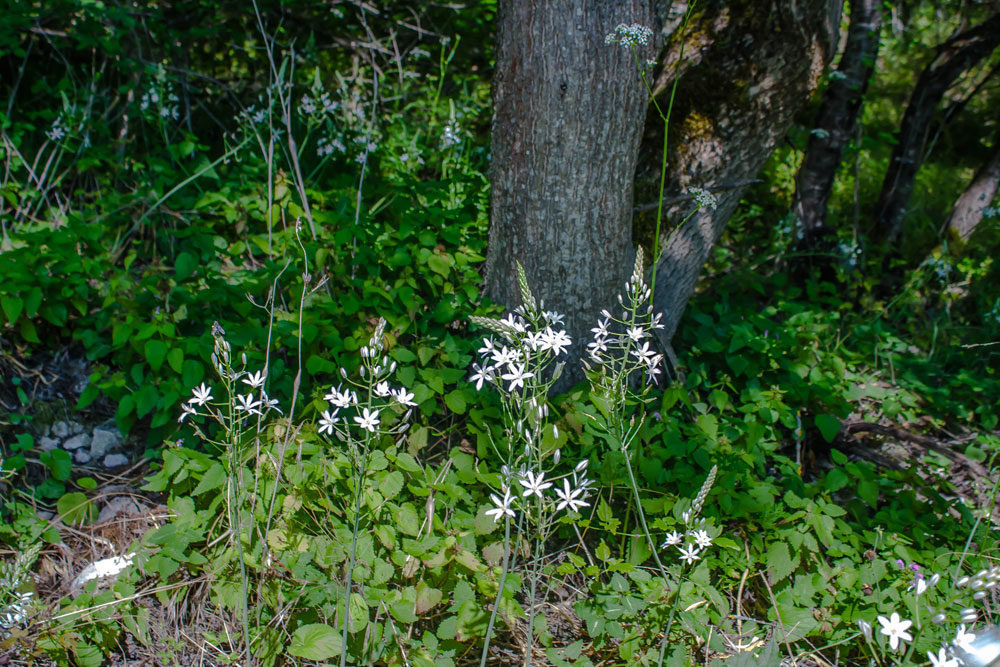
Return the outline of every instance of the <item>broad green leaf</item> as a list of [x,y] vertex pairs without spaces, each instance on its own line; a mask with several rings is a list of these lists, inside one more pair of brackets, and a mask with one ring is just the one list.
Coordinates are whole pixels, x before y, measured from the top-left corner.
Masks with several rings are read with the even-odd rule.
[[8,322],[12,324],[16,322],[22,312],[24,304],[22,298],[11,296],[6,296],[0,297],[0,304]]
[[385,499],[390,499],[398,494],[403,487],[405,482],[403,474],[398,471],[394,470],[385,474],[382,478],[379,484],[379,491]]
[[820,431],[823,437],[828,443],[832,443],[839,432],[841,428],[841,421],[834,416],[829,414],[822,414],[815,417],[815,425]]
[[96,509],[84,494],[80,492],[70,492],[61,496],[57,502],[57,510],[63,522],[70,525],[82,523],[91,520],[96,513]]
[[327,660],[340,655],[342,650],[342,640],[341,633],[328,625],[320,623],[302,625],[294,631],[287,651],[292,655],[309,660]]
[[220,487],[226,482],[226,474],[222,465],[217,462],[213,462],[209,469],[205,472],[196,488],[192,492],[192,496],[197,496]]
[[771,545],[767,553],[767,559],[768,579],[772,585],[788,577],[794,570],[798,560],[797,553],[794,562],[791,556],[786,542],[778,542]]
[[416,615],[424,615],[428,611],[436,606],[441,602],[443,595],[441,590],[432,587],[422,581],[417,585],[417,590],[415,608]]
[[183,369],[184,353],[182,349],[175,347],[168,352],[167,357],[167,361],[171,369],[176,373],[181,373]]
[[157,340],[148,340],[145,344],[144,350],[146,358],[154,371],[158,371],[162,365],[168,350],[167,346],[163,341]]

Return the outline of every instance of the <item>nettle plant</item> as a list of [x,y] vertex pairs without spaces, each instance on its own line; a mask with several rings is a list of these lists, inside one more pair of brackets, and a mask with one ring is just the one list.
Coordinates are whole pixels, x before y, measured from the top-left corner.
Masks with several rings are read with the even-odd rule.
[[[514,606],[505,603],[504,594],[515,595],[516,589],[506,592],[508,578],[523,585],[527,604],[527,644],[524,648],[524,665],[531,665],[537,609],[546,603],[542,579],[547,576],[545,564],[559,554],[546,553],[546,545],[558,525],[569,524],[583,543],[577,524],[580,510],[589,506],[594,484],[587,478],[588,460],[561,466],[561,448],[545,445],[558,440],[558,427],[549,421],[548,393],[564,367],[557,359],[572,342],[561,328],[562,315],[546,310],[532,295],[522,266],[516,264],[522,304],[502,319],[474,317],[470,321],[492,331],[496,338],[487,336],[479,350],[481,362],[474,364],[472,379],[478,390],[489,384],[500,394],[504,421],[500,437],[491,437],[492,448],[503,463],[491,499],[495,506],[486,513],[504,524],[504,558],[499,587],[487,630],[480,664],[485,666],[497,610]],[[653,333],[662,326],[649,301],[651,293],[643,278],[643,253],[639,248],[632,275],[619,298],[620,317],[603,310],[584,364],[596,410],[585,415],[624,456],[642,528],[662,578],[659,583],[678,582],[712,542],[714,530],[698,517],[716,476],[714,466],[698,495],[682,515],[686,532],[668,534],[661,548],[678,548],[678,567],[671,571],[664,565],[647,524],[630,459],[632,448],[639,436],[644,416],[631,416],[636,405],[641,406],[662,370],[663,355],[655,352]],[[527,581],[509,576],[518,569],[518,549],[511,548],[513,527],[517,544],[528,544],[530,555],[522,566]],[[679,586],[675,585],[660,651],[661,663],[679,600]],[[585,562],[573,554],[565,555],[579,567]]]

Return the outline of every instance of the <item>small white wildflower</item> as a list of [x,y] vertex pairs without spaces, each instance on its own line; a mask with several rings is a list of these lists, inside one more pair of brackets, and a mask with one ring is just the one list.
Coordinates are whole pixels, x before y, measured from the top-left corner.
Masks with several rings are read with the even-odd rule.
[[936,655],[932,651],[927,651],[927,655],[932,664],[932,667],[959,667],[960,663],[956,658],[950,657],[947,654],[946,647],[941,647]]
[[554,331],[548,327],[542,334],[542,339],[544,347],[552,351],[555,356],[565,352],[568,347],[572,342],[565,330]]
[[631,350],[630,354],[636,357],[640,361],[646,364],[649,366],[656,355],[650,348],[649,341],[645,341],[639,348]]
[[680,558],[683,562],[692,563],[700,559],[699,553],[700,551],[696,544],[690,544],[686,546],[677,546],[681,554]]
[[460,139],[457,132],[457,128],[452,122],[445,125],[442,136],[441,142],[442,148],[448,148],[460,143]]
[[955,637],[952,643],[957,647],[967,652],[972,652],[972,643],[976,638],[976,634],[969,632],[967,632],[965,624],[961,624],[958,629]]
[[712,544],[713,538],[709,536],[705,530],[697,530],[692,535],[695,542],[701,549],[707,548]]
[[863,619],[859,619],[858,622],[859,627],[867,642],[872,642],[872,627],[870,623]]
[[237,403],[236,410],[242,411],[246,411],[251,414],[255,414],[262,415],[259,409],[262,405],[261,401],[255,401],[252,392],[244,396],[236,395]]
[[391,392],[388,382],[383,381],[376,384],[373,389],[375,395],[383,398],[390,396]]
[[316,108],[315,102],[308,95],[303,95],[300,101],[299,108],[300,112],[307,114],[311,114],[315,112]]
[[623,23],[618,25],[612,33],[608,34],[605,40],[605,45],[617,44],[627,48],[640,45],[646,45],[653,34],[652,30],[640,24],[635,23],[631,24],[625,24]]
[[718,202],[716,196],[704,189],[696,187],[692,187],[687,191],[694,196],[696,202],[700,207],[713,209],[713,210],[717,209]]
[[323,399],[339,408],[347,408],[356,402],[356,398],[351,390],[341,391],[339,387],[331,387],[330,391]]
[[392,395],[395,400],[402,405],[410,407],[414,407],[418,404],[413,401],[415,395],[404,388],[400,388],[399,390],[393,390]]
[[183,403],[181,407],[182,407],[182,415],[178,419],[178,423],[183,423],[184,419],[190,415],[195,415],[197,414],[196,410],[187,403]]
[[493,383],[494,376],[491,368],[488,366],[484,368],[480,367],[479,364],[474,363],[473,366],[475,373],[471,376],[470,381],[475,382],[477,391],[481,390],[484,382],[489,383]]
[[609,335],[608,327],[609,325],[609,318],[605,318],[604,320],[599,320],[597,327],[591,329],[591,332],[595,334],[595,338],[599,337],[603,339]]
[[526,497],[534,495],[542,499],[542,491],[552,487],[552,483],[544,481],[545,472],[540,472],[536,477],[532,471],[527,471],[523,478],[519,482],[525,489],[521,496]]
[[494,351],[496,349],[492,338],[485,338],[483,341],[483,346],[477,350],[478,354],[485,356],[491,355]]
[[579,497],[584,491],[582,488],[572,489],[566,479],[563,479],[563,490],[556,488],[555,493],[560,499],[556,509],[559,511],[567,507],[569,511],[579,511],[580,508],[589,506],[589,503]]
[[329,411],[323,410],[319,424],[319,433],[321,434],[325,433],[332,434],[337,420],[337,409],[335,409],[332,414]]
[[201,406],[213,398],[211,391],[203,382],[201,385],[193,390],[193,396],[189,402],[195,405]]
[[524,386],[524,380],[534,377],[534,373],[526,371],[523,364],[512,362],[508,364],[509,372],[501,375],[502,379],[510,381],[508,391],[513,392],[518,388]]
[[485,512],[485,516],[493,516],[495,522],[498,522],[501,517],[506,515],[514,519],[515,513],[510,507],[512,501],[512,497],[509,490],[505,490],[503,499],[492,493],[491,498],[496,507]]
[[643,337],[645,337],[646,333],[642,327],[638,326],[634,326],[629,329],[628,333],[628,337],[636,343],[640,342]]
[[58,141],[65,137],[66,133],[64,129],[61,125],[61,119],[56,121],[51,128],[46,134],[51,141]]
[[902,620],[897,612],[893,612],[889,618],[882,616],[878,616],[878,621],[882,626],[880,633],[888,637],[889,643],[892,650],[897,650],[902,642],[912,641],[912,636],[906,631],[913,623],[909,620]]
[[682,536],[676,531],[672,531],[666,535],[666,538],[662,544],[660,548],[667,548],[671,546],[675,546],[680,544],[683,540]]
[[248,385],[252,388],[256,389],[262,387],[266,378],[266,376],[260,371],[250,374],[242,380],[243,383]]
[[375,432],[380,423],[379,412],[377,409],[373,410],[369,410],[366,406],[362,411],[362,415],[353,417],[353,420],[363,429],[373,433]]

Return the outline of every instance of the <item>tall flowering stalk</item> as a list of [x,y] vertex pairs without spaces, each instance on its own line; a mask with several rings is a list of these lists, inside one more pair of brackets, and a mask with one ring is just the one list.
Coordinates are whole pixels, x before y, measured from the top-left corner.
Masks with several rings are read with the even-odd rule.
[[494,506],[486,513],[497,521],[504,520],[504,558],[498,592],[489,620],[480,665],[486,666],[491,636],[509,572],[513,569],[510,553],[512,521],[517,520],[518,533],[532,542],[532,558],[528,571],[528,645],[525,655],[525,667],[531,664],[534,619],[542,567],[544,545],[554,530],[561,511],[574,514],[588,505],[591,483],[586,476],[588,461],[580,461],[570,472],[557,474],[561,451],[545,452],[542,447],[542,436],[548,432],[558,436],[557,427],[549,424],[548,393],[564,367],[556,359],[565,353],[572,341],[560,326],[564,316],[547,310],[533,298],[522,266],[518,262],[517,272],[522,301],[520,306],[503,319],[472,317],[472,322],[490,330],[494,335],[485,339],[479,353],[481,360],[473,365],[472,380],[480,391],[484,385],[493,387],[500,395],[503,414],[503,437],[491,443],[502,462],[499,489],[490,496]]
[[380,319],[367,345],[361,348],[362,365],[359,370],[360,378],[352,378],[343,367],[340,371],[342,383],[332,386],[324,398],[331,408],[323,411],[318,422],[319,433],[335,439],[345,445],[353,469],[352,536],[346,575],[343,617],[341,621],[342,635],[341,667],[347,664],[349,625],[354,570],[357,563],[357,547],[362,512],[361,508],[373,450],[383,437],[398,437],[406,432],[415,402],[413,393],[404,387],[394,387],[389,384],[398,366],[385,355],[385,319]]
[[[241,509],[244,497],[243,462],[253,448],[260,448],[260,435],[272,413],[281,413],[276,400],[270,399],[265,390],[266,370],[250,372],[247,368],[247,357],[243,353],[238,370],[233,363],[231,348],[223,328],[216,321],[212,327],[214,350],[211,356],[212,363],[222,386],[223,400],[215,400],[214,389],[202,383],[192,391],[192,397],[182,404],[182,413],[178,420],[209,418],[220,426],[221,439],[210,438],[197,423],[193,424],[196,435],[226,452],[227,491],[228,519],[238,555],[243,591],[241,611],[244,639],[248,652],[250,648],[248,598],[249,587],[243,553],[243,540],[241,526]],[[248,546],[252,535],[248,532],[247,536]]]

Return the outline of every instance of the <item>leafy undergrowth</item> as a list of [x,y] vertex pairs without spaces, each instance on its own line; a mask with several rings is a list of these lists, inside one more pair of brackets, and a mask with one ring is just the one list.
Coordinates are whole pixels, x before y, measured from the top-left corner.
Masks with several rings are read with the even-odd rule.
[[[789,238],[751,203],[724,240],[676,338],[678,369],[637,344],[651,332],[598,324],[598,338],[641,372],[663,371],[656,384],[611,382],[612,372],[547,399],[552,361],[563,352],[556,315],[523,311],[507,320],[479,296],[488,209],[485,83],[487,17],[431,7],[421,18],[473,36],[460,44],[414,32],[401,50],[364,51],[382,67],[304,39],[293,53],[259,35],[255,16],[199,5],[209,27],[180,32],[171,7],[140,17],[122,8],[66,2],[10,14],[11,25],[75,19],[73,32],[49,31],[32,56],[17,40],[5,40],[0,56],[24,66],[26,83],[1,119],[6,163],[0,272],[0,367],[4,373],[0,529],[5,558],[0,580],[0,659],[65,665],[225,663],[426,665],[533,664],[778,664],[783,655],[816,664],[926,663],[925,654],[996,618],[998,388],[992,343],[999,330],[993,240],[958,250],[941,249],[917,267],[883,270],[882,258],[847,253],[817,266],[786,263]],[[119,474],[75,463],[63,450],[42,451],[39,396],[52,379],[38,365],[66,350],[89,368],[89,383],[62,392],[78,413],[114,418],[121,431],[145,446],[145,465]],[[122,52],[117,37],[140,20],[151,45],[193,44],[184,68]],[[308,15],[318,34],[394,43],[396,33],[372,36],[359,13]],[[130,563],[117,576],[71,585],[86,564],[115,557]],[[92,86],[93,60],[81,54],[109,54]],[[207,46],[252,42],[223,56]]]

